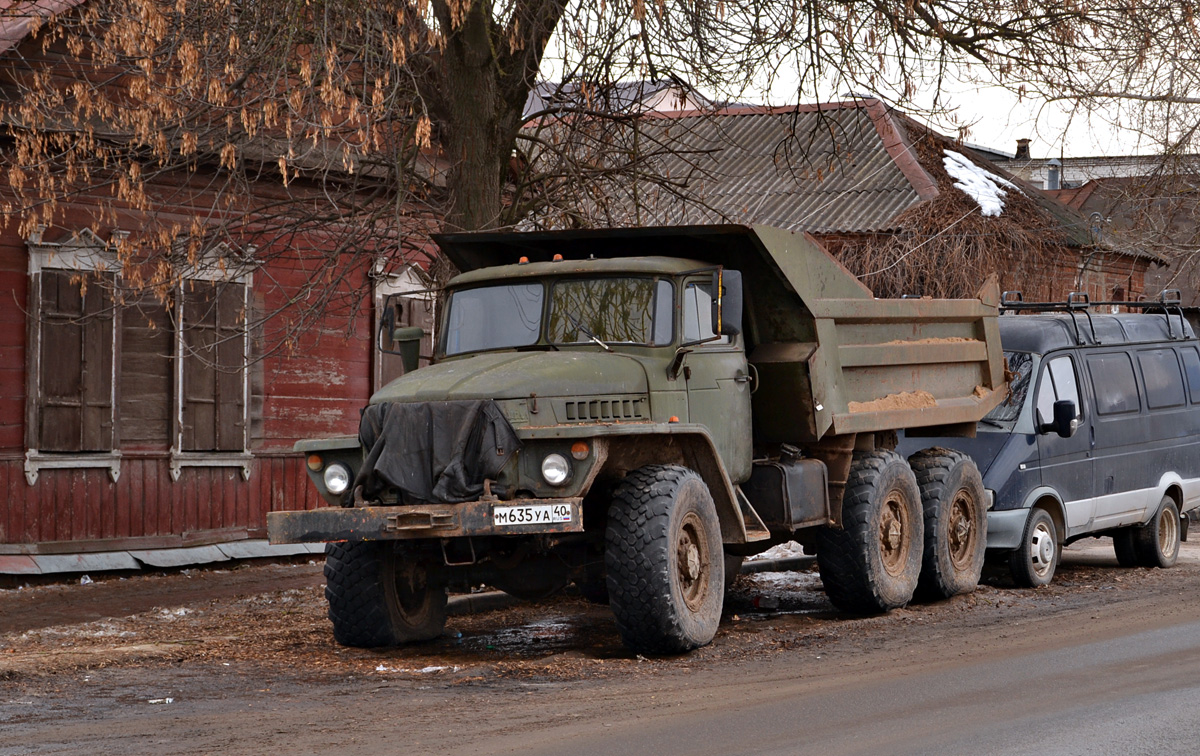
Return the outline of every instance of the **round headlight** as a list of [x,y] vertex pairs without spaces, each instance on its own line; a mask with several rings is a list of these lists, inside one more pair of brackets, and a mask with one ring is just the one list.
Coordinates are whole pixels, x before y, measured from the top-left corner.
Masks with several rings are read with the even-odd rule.
[[565,458],[557,453],[553,453],[546,456],[541,465],[541,471],[543,476],[547,483],[554,486],[559,486],[564,484],[569,476],[570,472],[570,467]]
[[341,464],[333,464],[325,469],[323,476],[324,483],[326,488],[331,494],[340,495],[344,493],[349,486],[351,481],[350,472],[348,468]]

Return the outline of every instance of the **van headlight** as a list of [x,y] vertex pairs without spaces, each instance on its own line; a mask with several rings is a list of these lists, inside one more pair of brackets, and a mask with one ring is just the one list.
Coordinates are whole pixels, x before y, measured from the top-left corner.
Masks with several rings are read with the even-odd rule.
[[351,479],[349,470],[346,466],[339,463],[335,463],[327,467],[323,474],[324,485],[329,493],[336,495],[340,495],[344,493],[350,485]]
[[553,486],[561,486],[566,482],[570,474],[570,467],[565,458],[561,454],[553,453],[546,456],[541,463],[541,472],[546,482]]

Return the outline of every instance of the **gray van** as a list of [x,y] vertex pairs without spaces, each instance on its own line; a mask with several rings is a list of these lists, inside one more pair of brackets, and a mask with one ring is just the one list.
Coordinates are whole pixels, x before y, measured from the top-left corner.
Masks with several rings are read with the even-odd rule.
[[933,445],[965,451],[976,461],[991,499],[987,517],[987,544],[989,557],[1005,557],[1016,584],[1039,587],[1052,581],[1062,546],[1084,537],[1111,536],[1120,565],[1172,567],[1187,533],[1187,512],[1200,506],[1200,344],[1177,306],[1177,296],[1141,306],[1160,309],[1159,313],[1095,315],[1088,308],[1118,303],[1090,303],[1085,296],[1073,294],[1066,303],[1024,303],[1007,292],[1001,307],[1008,312],[1031,310],[1040,314],[1005,314],[998,322],[1010,380],[1010,396],[979,423],[974,438],[904,438],[898,451],[908,454]]

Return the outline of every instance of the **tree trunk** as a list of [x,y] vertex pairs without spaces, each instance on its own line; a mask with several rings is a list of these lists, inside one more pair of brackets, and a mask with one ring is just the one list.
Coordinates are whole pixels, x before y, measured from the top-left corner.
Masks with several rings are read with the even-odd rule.
[[492,51],[490,12],[486,3],[473,3],[460,28],[449,36],[442,59],[442,80],[436,96],[439,101],[441,140],[450,163],[448,185],[453,204],[445,219],[446,229],[453,231],[495,228],[500,217],[503,181],[515,128],[522,114],[503,99],[501,92],[500,70]]

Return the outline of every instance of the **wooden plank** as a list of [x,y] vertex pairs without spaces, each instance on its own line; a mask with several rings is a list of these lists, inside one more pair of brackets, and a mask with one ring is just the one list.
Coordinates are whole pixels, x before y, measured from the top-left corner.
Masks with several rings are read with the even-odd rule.
[[174,336],[164,306],[153,302],[144,302],[122,312],[121,386],[122,390],[120,410],[122,443],[145,443],[169,445],[170,439],[172,396],[172,360]]
[[145,460],[135,459],[123,461],[119,496],[125,500],[128,521],[127,528],[127,534],[131,537],[140,537],[146,535],[145,510],[145,504],[143,500],[143,495],[146,465]]
[[161,504],[160,525],[161,533],[183,532],[186,526],[184,492],[181,484],[171,478],[167,463],[164,459],[156,466],[158,487]]
[[838,346],[839,358],[843,368],[883,365],[913,365],[956,362],[985,362],[988,358],[986,345],[980,340],[955,342],[916,342]]

